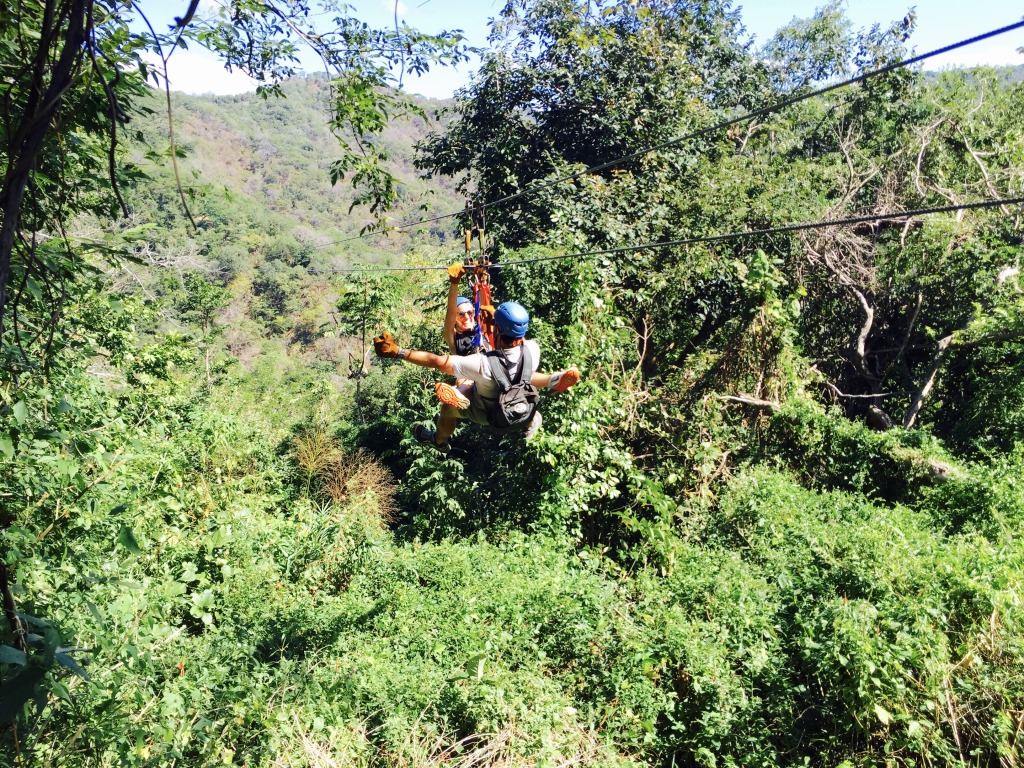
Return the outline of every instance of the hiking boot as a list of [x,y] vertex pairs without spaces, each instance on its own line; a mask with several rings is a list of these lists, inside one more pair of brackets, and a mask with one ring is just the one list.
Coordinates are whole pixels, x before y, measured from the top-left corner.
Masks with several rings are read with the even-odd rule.
[[467,410],[470,406],[470,400],[461,393],[457,388],[442,382],[435,385],[435,394],[440,402],[460,410]]
[[442,454],[447,454],[450,447],[447,441],[441,444],[435,442],[436,431],[420,424],[416,424],[412,431],[413,436],[418,442],[431,445],[435,450]]
[[528,427],[523,434],[523,440],[531,440],[538,432],[542,424],[542,418],[539,410],[534,413],[533,418],[532,418]]
[[569,369],[551,375],[547,388],[553,392],[560,393],[564,391],[578,383],[581,377],[579,369],[574,366]]

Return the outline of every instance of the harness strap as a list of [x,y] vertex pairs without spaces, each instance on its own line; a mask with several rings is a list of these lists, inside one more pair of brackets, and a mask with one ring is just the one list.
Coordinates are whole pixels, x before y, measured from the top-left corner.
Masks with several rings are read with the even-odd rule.
[[490,285],[489,281],[476,279],[473,283],[473,294],[476,324],[476,330],[473,342],[474,346],[483,347],[485,339],[492,350],[494,346],[492,329],[489,322],[483,322],[480,315],[481,307],[492,304]]

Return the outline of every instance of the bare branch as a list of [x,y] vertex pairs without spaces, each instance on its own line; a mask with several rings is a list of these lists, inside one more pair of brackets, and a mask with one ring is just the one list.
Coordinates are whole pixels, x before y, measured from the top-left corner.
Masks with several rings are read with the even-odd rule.
[[924,129],[921,136],[921,146],[919,151],[915,168],[914,179],[915,187],[922,198],[926,196],[926,191],[921,181],[922,172],[921,170],[926,149],[930,141],[929,135],[945,122],[945,118],[943,118]]
[[1003,285],[1011,278],[1015,277],[1020,274],[1020,268],[1007,266],[1002,268],[998,274],[996,279],[997,285]]
[[903,428],[908,430],[912,428],[925,401],[932,389],[939,369],[943,360],[946,355],[953,340],[954,336],[951,334],[939,340],[927,374],[923,383],[914,397],[911,405],[903,421]]
[[[962,128],[958,127],[958,132],[963,140],[964,146],[977,165],[981,172],[988,190],[991,195],[995,198],[1001,198],[1000,194],[993,184],[987,170],[980,157],[979,153],[975,152],[970,145],[967,137]],[[1010,212],[1006,205],[1001,205],[1000,210],[1004,215],[1009,216]]]
[[865,314],[865,320],[857,339],[855,350],[855,354],[858,367],[863,375],[871,379],[875,378],[868,372],[866,361],[866,342],[872,328],[874,317],[874,309],[868,301],[864,294],[853,285],[846,285],[858,300]]

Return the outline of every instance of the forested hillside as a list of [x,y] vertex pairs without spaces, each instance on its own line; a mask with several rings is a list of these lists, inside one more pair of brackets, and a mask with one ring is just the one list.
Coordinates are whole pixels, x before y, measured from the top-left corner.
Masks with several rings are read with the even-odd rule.
[[[352,206],[358,192],[345,182],[332,184],[331,167],[340,154],[339,143],[329,127],[331,94],[328,81],[323,76],[295,77],[281,84],[279,95],[266,98],[252,93],[236,96],[189,96],[175,92],[169,115],[163,94],[156,92],[143,106],[153,112],[132,123],[145,139],[135,159],[147,176],[159,180],[139,185],[133,207],[140,216],[154,213],[146,204],[163,207],[167,225],[188,232],[189,224],[180,207],[176,210],[158,195],[174,191],[167,177],[172,171],[168,163],[169,122],[173,123],[179,154],[180,172],[194,212],[208,230],[219,218],[271,218],[305,245],[318,248],[331,241],[349,238],[376,221],[366,207]],[[445,181],[426,184],[413,167],[413,145],[425,136],[445,102],[417,99],[412,103],[420,111],[386,123],[378,140],[386,155],[388,169],[397,177],[399,198],[387,215],[394,225],[458,209],[463,202]],[[377,250],[400,251],[409,243],[405,232],[367,242],[353,238],[330,251],[344,256],[337,261],[348,265],[356,257],[366,258]],[[434,237],[447,238],[453,234],[451,226],[434,230]]]
[[[730,766],[1021,765],[1024,760],[1024,295],[1019,279],[1024,243],[1024,87],[1010,70],[926,71],[899,65],[913,44],[914,14],[858,31],[834,2],[753,49],[730,3],[510,0],[499,13],[480,72],[446,105],[404,99],[397,72],[460,58],[458,36],[365,28],[357,17],[336,18],[336,34],[313,28],[319,5],[234,2],[231,17],[182,19],[166,35],[137,35],[119,6],[73,0],[51,14],[0,10],[0,66],[5,74],[0,291],[0,766]],[[445,454],[414,439],[411,428],[435,423],[437,371],[374,355],[372,337],[388,329],[403,347],[443,354],[444,267],[464,255],[461,206],[469,193],[485,204],[495,298],[525,304],[546,372],[579,366],[583,380],[564,393],[542,393],[543,429],[529,441],[463,423]],[[159,43],[162,57],[181,34],[267,82],[267,97],[172,97],[171,115],[138,50]],[[291,44],[314,45],[331,74],[301,79],[290,68]]]
[[[260,343],[303,356],[307,363],[350,363],[352,318],[339,311],[338,302],[346,287],[331,276],[353,265],[391,265],[414,246],[436,258],[465,248],[450,222],[408,228],[401,225],[459,210],[465,201],[447,181],[423,181],[413,167],[413,146],[426,136],[443,102],[416,101],[417,112],[391,122],[379,134],[389,172],[395,175],[397,199],[385,217],[378,218],[356,200],[360,191],[344,181],[332,184],[331,168],[338,154],[338,141],[329,127],[329,86],[322,76],[283,81],[280,96],[195,97],[175,93],[169,113],[160,93],[150,93],[141,105],[145,113],[132,124],[139,134],[126,153],[145,176],[123,189],[132,213],[122,222],[138,266],[123,264],[118,286],[130,281],[166,325],[192,321],[205,311],[207,330],[221,334],[231,356],[248,366],[258,357]],[[169,124],[174,126],[180,193],[169,157],[171,150]],[[383,227],[388,231],[360,236]]]

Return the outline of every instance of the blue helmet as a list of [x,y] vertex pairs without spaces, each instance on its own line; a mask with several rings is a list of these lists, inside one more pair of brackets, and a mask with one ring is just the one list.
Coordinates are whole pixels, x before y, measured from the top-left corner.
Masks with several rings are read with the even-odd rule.
[[502,335],[507,338],[516,339],[523,338],[526,334],[529,327],[529,315],[526,309],[520,304],[516,302],[503,302],[494,313],[494,321]]
[[458,306],[465,304],[473,304],[472,300],[468,298],[460,295],[457,299],[456,304]]

